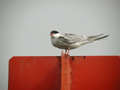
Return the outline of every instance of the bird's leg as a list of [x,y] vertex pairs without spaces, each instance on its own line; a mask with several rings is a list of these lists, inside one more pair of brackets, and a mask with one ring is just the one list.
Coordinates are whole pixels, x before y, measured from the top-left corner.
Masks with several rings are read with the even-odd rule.
[[65,54],[67,54],[67,49],[65,49]]
[[67,55],[69,55],[69,48],[67,51]]
[[69,55],[69,49],[66,49],[66,55]]

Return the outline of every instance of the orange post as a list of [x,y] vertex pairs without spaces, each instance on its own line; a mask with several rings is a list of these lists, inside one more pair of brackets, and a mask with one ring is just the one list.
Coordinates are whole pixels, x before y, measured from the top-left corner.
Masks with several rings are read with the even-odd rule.
[[71,71],[72,71],[70,63],[70,56],[63,53],[62,52],[61,61],[61,90],[71,90],[72,80],[72,75]]

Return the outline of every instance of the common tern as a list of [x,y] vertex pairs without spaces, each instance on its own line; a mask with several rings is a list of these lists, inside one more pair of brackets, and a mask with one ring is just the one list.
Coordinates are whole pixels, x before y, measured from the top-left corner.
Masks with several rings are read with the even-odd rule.
[[52,45],[60,49],[64,49],[65,50],[65,54],[69,54],[69,50],[77,48],[86,44],[91,43],[98,40],[108,37],[110,35],[106,35],[102,34],[90,36],[84,35],[79,35],[67,33],[61,33],[55,30],[51,31],[50,33]]

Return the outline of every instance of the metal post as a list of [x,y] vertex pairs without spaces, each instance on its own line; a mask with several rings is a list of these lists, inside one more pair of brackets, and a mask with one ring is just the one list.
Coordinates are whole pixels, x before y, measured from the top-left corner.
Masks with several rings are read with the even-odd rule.
[[62,52],[61,61],[61,90],[71,90],[72,78],[71,71],[72,71],[70,63],[70,56],[63,53]]

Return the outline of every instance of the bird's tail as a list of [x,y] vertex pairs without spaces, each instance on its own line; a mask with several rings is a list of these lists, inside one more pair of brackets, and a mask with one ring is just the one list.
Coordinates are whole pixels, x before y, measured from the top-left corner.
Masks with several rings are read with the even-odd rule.
[[99,40],[105,38],[109,36],[110,35],[98,34],[100,35],[90,36],[89,35],[88,40],[93,41]]

